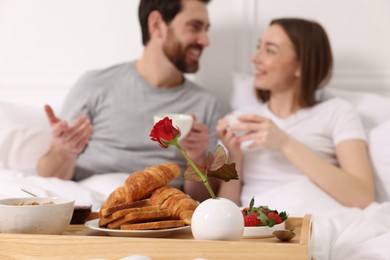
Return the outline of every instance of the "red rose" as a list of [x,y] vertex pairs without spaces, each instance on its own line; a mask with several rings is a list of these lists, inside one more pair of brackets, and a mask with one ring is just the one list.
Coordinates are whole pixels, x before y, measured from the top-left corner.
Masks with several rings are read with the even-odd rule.
[[[187,161],[189,165],[183,175],[186,179],[193,180],[197,179],[193,175],[197,174],[199,179],[203,182],[209,193],[213,199],[217,198],[214,193],[208,181],[207,177],[198,167],[187,154],[186,152],[179,143],[178,140],[181,134],[180,129],[176,128],[172,125],[172,120],[167,117],[165,117],[156,123],[153,127],[150,133],[151,140],[158,142],[161,147],[165,149],[172,145],[176,147],[182,154]],[[234,163],[230,164],[226,164],[227,160],[227,155],[223,147],[219,145],[213,155],[211,152],[206,159],[209,165],[208,167],[212,168],[217,166],[212,166],[216,164],[218,165],[217,169],[213,171],[214,177],[228,181],[231,179],[238,179],[238,175]],[[225,161],[221,167],[221,160]]]
[[170,144],[171,140],[172,141],[180,136],[180,130],[176,128],[172,125],[172,120],[167,117],[166,117],[161,120],[155,124],[150,133],[151,140],[158,142],[161,147],[164,148],[168,148]]

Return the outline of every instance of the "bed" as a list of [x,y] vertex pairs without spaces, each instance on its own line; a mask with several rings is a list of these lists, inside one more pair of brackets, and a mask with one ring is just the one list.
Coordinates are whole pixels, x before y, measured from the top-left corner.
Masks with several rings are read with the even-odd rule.
[[[264,194],[256,194],[256,200],[271,207],[286,211],[292,216],[302,217],[306,212],[314,215],[313,227],[314,237],[313,251],[315,259],[390,259],[390,136],[390,97],[363,91],[355,91],[336,89],[329,89],[320,93],[324,99],[330,96],[338,96],[354,104],[361,116],[369,138],[369,146],[375,172],[375,183],[377,187],[377,201],[373,203],[364,210],[344,207],[324,193],[309,181],[303,181],[292,183],[285,187],[278,187],[271,191]],[[39,196],[58,196],[72,198],[78,203],[86,202],[93,204],[93,210],[98,210],[111,191],[122,184],[128,173],[109,173],[89,178],[80,182],[66,181],[55,178],[44,178],[37,176],[35,168],[38,158],[48,149],[50,142],[50,130],[43,109],[0,101],[0,198],[20,196],[28,196],[22,188]],[[252,89],[252,79],[249,75],[235,73],[233,77],[233,91],[231,103],[233,108],[237,108],[244,104],[255,101]]]

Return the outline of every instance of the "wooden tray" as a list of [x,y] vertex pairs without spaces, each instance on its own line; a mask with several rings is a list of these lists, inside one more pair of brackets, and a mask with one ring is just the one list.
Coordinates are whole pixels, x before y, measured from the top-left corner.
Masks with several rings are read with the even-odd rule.
[[305,259],[311,259],[312,223],[312,215],[306,215],[302,218],[288,218],[286,228],[293,228],[297,236],[289,242],[280,242],[276,238],[244,239],[237,241],[204,241],[194,240],[190,230],[185,230],[165,238],[146,238],[106,236],[103,232],[91,230],[82,225],[72,225],[61,235],[40,235],[18,234],[0,234],[0,259],[118,259],[133,255],[143,255],[148,256],[152,259],[193,259],[197,258],[212,259]]

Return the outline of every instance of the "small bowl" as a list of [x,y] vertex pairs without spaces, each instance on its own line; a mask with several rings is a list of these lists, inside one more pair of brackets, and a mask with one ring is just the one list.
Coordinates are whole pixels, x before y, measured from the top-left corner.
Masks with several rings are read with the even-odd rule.
[[84,224],[91,213],[92,209],[92,205],[90,204],[76,204],[74,207],[74,209],[70,224]]
[[256,238],[271,237],[273,236],[273,232],[277,230],[284,230],[285,228],[285,221],[281,223],[273,226],[274,227],[265,226],[245,227],[243,237],[246,238]]
[[0,233],[12,233],[35,234],[62,234],[69,225],[73,212],[74,200],[69,199],[45,197],[30,197],[26,198],[18,198],[0,199]]

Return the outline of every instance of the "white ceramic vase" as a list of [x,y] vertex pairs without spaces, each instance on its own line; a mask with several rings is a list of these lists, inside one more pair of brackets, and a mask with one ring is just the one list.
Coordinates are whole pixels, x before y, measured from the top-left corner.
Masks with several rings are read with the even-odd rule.
[[198,240],[239,240],[242,238],[244,230],[244,223],[243,216],[240,209],[236,204],[229,200],[224,198],[220,198],[214,199],[210,198],[199,205],[195,210],[192,217],[191,227],[194,238]]

